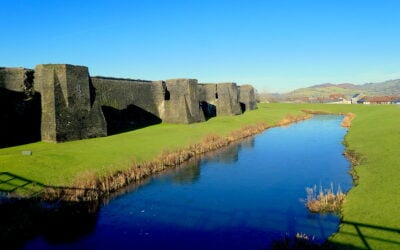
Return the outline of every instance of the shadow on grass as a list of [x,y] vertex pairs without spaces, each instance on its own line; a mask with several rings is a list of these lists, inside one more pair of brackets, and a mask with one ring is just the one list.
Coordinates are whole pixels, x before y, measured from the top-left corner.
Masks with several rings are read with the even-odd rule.
[[11,197],[32,198],[39,198],[45,191],[50,189],[54,190],[63,191],[71,191],[100,192],[100,190],[94,189],[82,188],[70,187],[54,186],[43,184],[43,183],[28,179],[18,175],[8,172],[0,172],[0,195]]
[[[393,228],[382,226],[366,224],[367,223],[361,223],[350,221],[342,221],[341,223],[344,225],[349,225],[354,228],[356,233],[348,232],[341,232],[342,234],[346,234],[358,237],[361,241],[364,247],[363,249],[374,249],[371,246],[371,241],[382,242],[386,243],[392,247],[396,247],[396,248],[400,249],[400,228]],[[386,239],[378,236],[381,234],[375,233],[378,231],[389,233],[393,233],[395,237],[392,238],[397,238],[397,240],[390,239]],[[374,230],[374,232],[369,231],[369,233],[365,232],[365,229]]]
[[[351,235],[359,239],[362,243],[362,247],[353,246],[349,244],[333,242],[328,241],[322,244],[319,244],[308,239],[295,237],[289,237],[287,236],[280,240],[273,243],[272,248],[277,250],[286,249],[294,249],[298,250],[303,249],[338,249],[342,250],[344,249],[348,250],[365,249],[377,249],[371,246],[371,241],[384,243],[391,249],[400,249],[400,228],[393,228],[382,226],[372,225],[368,224],[349,221],[342,221],[341,224],[344,225],[349,225],[354,227],[356,233],[348,232],[341,232],[341,234]],[[393,233],[397,240],[389,239],[383,237],[379,237],[377,231],[388,233]],[[367,229],[374,230],[374,232],[368,232],[370,233],[362,232]]]
[[14,174],[9,172],[0,172],[0,192],[4,193],[5,194],[11,195],[15,193],[19,193],[24,196],[35,197],[45,190],[44,189],[48,187],[49,186],[42,184],[44,183],[37,182]]

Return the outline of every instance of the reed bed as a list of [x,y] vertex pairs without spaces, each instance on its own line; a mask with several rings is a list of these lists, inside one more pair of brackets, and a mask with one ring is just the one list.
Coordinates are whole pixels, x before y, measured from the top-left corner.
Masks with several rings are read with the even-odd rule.
[[306,188],[307,196],[307,201],[306,205],[309,210],[314,213],[325,213],[332,212],[339,213],[345,200],[346,196],[341,190],[339,185],[335,194],[334,189],[332,183],[330,189],[323,189],[321,185],[317,193],[317,186],[310,188]]
[[[341,126],[346,128],[350,128],[351,126],[352,121],[356,116],[354,113],[346,112],[342,113],[338,113],[341,115],[344,115],[344,117],[342,121]],[[333,112],[315,110],[311,110],[303,109],[302,111],[308,114],[322,114],[320,115],[329,114],[338,114]]]
[[285,126],[295,122],[298,122],[304,120],[309,119],[313,116],[312,115],[311,113],[306,113],[306,114],[298,116],[292,115],[290,114],[286,115],[286,117],[278,122],[277,123],[276,125],[279,126]]
[[352,120],[357,116],[353,113],[348,112],[346,113],[342,113],[344,116],[344,118],[341,124],[341,126],[346,128],[350,128],[351,126]]

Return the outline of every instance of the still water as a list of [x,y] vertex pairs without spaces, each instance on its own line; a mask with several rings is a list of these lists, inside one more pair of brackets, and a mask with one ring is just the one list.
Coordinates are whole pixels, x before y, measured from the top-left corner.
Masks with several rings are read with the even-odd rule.
[[[82,212],[74,208],[56,212],[36,212],[36,222],[28,223],[34,230],[15,246],[27,249],[269,249],[273,242],[302,233],[315,237],[317,242],[322,242],[338,229],[339,218],[333,214],[324,215],[310,214],[303,203],[306,196],[305,188],[320,185],[328,189],[333,182],[335,189],[339,183],[343,191],[347,191],[353,183],[348,172],[350,164],[342,154],[345,148],[341,143],[347,130],[340,126],[342,116],[330,115],[320,115],[308,120],[285,127],[272,128],[261,134],[218,152],[193,161],[187,166],[178,168],[148,179],[143,184],[130,187],[122,194],[117,195],[109,200],[106,205],[91,207],[88,211]],[[43,226],[31,226],[36,223]]]

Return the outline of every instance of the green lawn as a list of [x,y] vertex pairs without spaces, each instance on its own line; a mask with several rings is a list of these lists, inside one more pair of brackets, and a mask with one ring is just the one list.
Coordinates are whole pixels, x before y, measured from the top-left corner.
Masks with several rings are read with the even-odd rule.
[[[180,125],[162,124],[109,137],[55,144],[42,142],[4,149],[0,149],[0,172],[6,172],[23,177],[30,180],[50,185],[71,185],[76,177],[88,171],[95,171],[101,175],[105,175],[119,169],[128,168],[133,160],[139,162],[153,159],[165,149],[176,149],[192,143],[199,142],[201,138],[210,133],[226,134],[245,125],[252,124],[262,121],[273,124],[283,118],[288,114],[301,114],[300,109],[309,109],[336,112],[351,112],[357,115],[353,122],[346,139],[350,149],[362,155],[362,162],[356,169],[359,179],[358,185],[350,191],[344,207],[342,224],[339,233],[331,237],[330,241],[340,246],[353,246],[363,249],[400,249],[400,234],[394,230],[400,230],[400,156],[399,152],[400,136],[400,105],[385,105],[377,106],[361,105],[285,104],[261,104],[258,110],[247,112],[241,116],[215,118],[203,123],[187,125]],[[32,156],[21,155],[21,150],[32,150]],[[11,177],[4,174],[0,176],[0,181]]]
[[[72,184],[76,177],[83,173],[94,171],[100,175],[107,175],[114,171],[130,167],[133,161],[139,162],[152,160],[165,150],[171,150],[179,148],[198,142],[207,134],[214,133],[224,135],[243,126],[263,121],[272,124],[281,119],[287,114],[301,114],[301,112],[291,109],[276,109],[266,106],[254,111],[247,112],[242,116],[220,117],[211,119],[206,122],[187,125],[161,124],[125,133],[107,137],[62,143],[57,144],[53,143],[39,142],[15,147],[0,149],[0,172],[8,172],[43,184],[61,186],[67,186]],[[22,150],[33,151],[31,156],[21,155]]]

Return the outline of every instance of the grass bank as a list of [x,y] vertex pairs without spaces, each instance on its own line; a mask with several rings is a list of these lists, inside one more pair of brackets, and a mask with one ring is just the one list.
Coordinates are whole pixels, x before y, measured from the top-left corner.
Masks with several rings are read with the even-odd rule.
[[355,173],[358,178],[356,186],[351,189],[347,196],[342,213],[342,220],[339,232],[330,238],[329,242],[334,244],[334,248],[365,249],[400,249],[400,243],[400,138],[400,105],[327,105],[299,104],[294,105],[286,104],[270,104],[271,109],[315,110],[328,112],[341,113],[351,112],[355,115],[348,133],[345,138],[345,143],[347,147],[347,151],[352,157]]
[[[219,117],[211,119],[206,122],[187,125],[161,124],[113,136],[57,144],[41,142],[8,148],[0,149],[0,191],[13,191],[19,194],[31,195],[38,193],[48,186],[74,187],[83,183],[82,180],[92,180],[96,178],[102,179],[120,174],[138,166],[147,166],[156,159],[165,156],[165,151],[172,152],[179,151],[198,144],[211,135],[222,137],[229,137],[235,131],[248,126],[263,123],[273,126],[283,121],[288,122],[286,117],[292,118],[303,115],[300,111],[292,109],[273,109],[268,106],[262,106],[257,110],[247,112],[241,116]],[[22,155],[22,151],[30,151],[33,155]],[[83,185],[95,185],[89,181]]]
[[[16,186],[27,187],[29,181],[58,186],[71,186],[78,177],[94,173],[100,176],[106,176],[131,167],[133,162],[139,163],[154,160],[167,149],[173,151],[198,143],[206,136],[210,134],[225,136],[242,127],[263,122],[272,125],[278,124],[288,115],[301,115],[303,109],[339,113],[350,113],[356,114],[345,140],[349,154],[353,156],[358,181],[356,186],[348,193],[343,209],[343,217],[339,232],[328,240],[336,247],[345,247],[363,249],[398,249],[400,245],[400,164],[400,156],[398,152],[400,147],[400,106],[392,105],[340,105],[294,104],[262,104],[257,111],[247,112],[241,116],[215,118],[203,123],[183,125],[162,124],[109,137],[55,144],[41,142],[0,150],[0,182],[11,178],[7,172],[18,177],[11,189]],[[31,156],[21,155],[23,150],[33,151]],[[10,187],[3,183],[0,189],[9,189]]]

